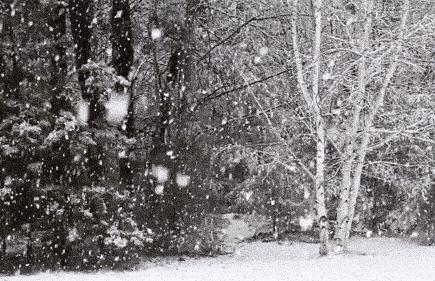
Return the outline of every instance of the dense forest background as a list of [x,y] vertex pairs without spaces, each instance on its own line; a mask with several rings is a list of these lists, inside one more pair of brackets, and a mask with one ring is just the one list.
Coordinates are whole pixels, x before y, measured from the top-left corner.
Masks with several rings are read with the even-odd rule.
[[[12,271],[19,267],[60,267],[68,269],[90,269],[108,266],[130,266],[144,256],[186,254],[197,255],[222,253],[220,228],[225,222],[220,215],[226,213],[254,214],[265,217],[271,222],[265,233],[276,239],[305,232],[325,242],[331,237],[335,243],[345,247],[350,234],[397,235],[416,236],[424,244],[435,244],[435,4],[430,0],[401,1],[379,0],[222,1],[202,0],[0,0],[0,242],[1,271]],[[26,246],[24,253],[9,250],[20,243]]]

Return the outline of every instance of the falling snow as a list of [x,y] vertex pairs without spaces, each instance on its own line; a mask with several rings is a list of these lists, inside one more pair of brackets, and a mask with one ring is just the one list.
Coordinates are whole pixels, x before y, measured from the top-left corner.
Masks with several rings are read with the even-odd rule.
[[151,38],[154,40],[156,40],[162,37],[162,33],[161,29],[155,28],[153,30],[152,28],[151,34]]
[[156,179],[158,183],[164,183],[168,181],[169,179],[169,169],[164,166],[160,165],[153,165],[152,168],[152,174]]
[[435,47],[433,1],[381,1],[346,1],[346,5],[332,5],[323,1],[135,1],[101,0],[40,1],[0,0],[0,280],[303,280],[434,280],[435,247],[435,136],[433,51]]

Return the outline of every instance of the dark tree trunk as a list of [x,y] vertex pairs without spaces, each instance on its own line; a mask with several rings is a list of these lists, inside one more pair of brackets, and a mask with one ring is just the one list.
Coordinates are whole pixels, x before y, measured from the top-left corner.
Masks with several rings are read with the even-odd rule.
[[26,246],[26,259],[28,264],[32,264],[33,260],[33,241],[31,225],[27,231],[27,234],[28,242]]
[[[104,107],[101,102],[99,89],[93,86],[86,84],[86,80],[90,77],[91,72],[81,68],[92,59],[92,48],[91,44],[92,34],[92,22],[94,15],[93,1],[83,0],[70,0],[69,5],[69,9],[72,35],[75,46],[76,63],[76,67],[78,71],[78,79],[84,101],[85,100],[89,102],[89,113],[88,124],[91,129],[98,129],[98,126],[104,118]],[[89,173],[91,184],[97,184],[101,181],[102,175],[102,166],[103,150],[101,145],[90,145],[87,152]]]
[[[62,111],[67,111],[71,112],[73,109],[69,98],[65,95],[64,88],[66,81],[67,72],[66,51],[64,40],[63,40],[66,33],[66,4],[60,1],[50,5],[47,11],[47,23],[53,43],[52,51],[50,53],[50,78],[48,82],[50,86],[51,95],[50,96],[51,112],[53,116],[52,123],[52,127],[55,128],[55,123]],[[70,150],[70,144],[68,140],[61,140],[52,146],[48,157],[44,161],[44,166],[43,181],[58,184],[70,182],[70,173],[72,158]]]
[[49,82],[51,89],[51,113],[58,116],[62,110],[70,111],[72,110],[71,105],[67,97],[63,95],[63,90],[67,73],[66,52],[66,48],[62,40],[66,33],[66,6],[60,2],[52,5],[49,11],[48,26],[50,27],[51,35],[54,41],[54,51],[51,57],[51,76]]
[[91,71],[82,69],[82,67],[92,59],[92,48],[91,44],[92,34],[92,22],[94,15],[93,1],[83,0],[70,0],[69,7],[72,37],[75,45],[76,65],[78,73],[78,79],[84,101],[85,100],[89,102],[89,116],[88,123],[90,127],[97,127],[97,122],[104,118],[104,107],[101,102],[99,89],[93,86],[86,84],[86,80],[90,77]]
[[6,237],[7,236],[2,236],[1,239],[2,237],[2,241],[1,250],[0,259],[4,257],[6,257],[7,244]]
[[[180,92],[181,106],[185,106],[186,101],[191,98],[197,87],[196,83],[195,70],[194,50],[195,46],[195,27],[197,21],[205,21],[204,15],[205,5],[203,1],[199,0],[187,0],[184,23],[184,27],[181,38],[181,48],[180,73],[181,71],[180,80],[182,85],[182,89],[186,89]],[[184,94],[185,91],[190,97]]]
[[160,89],[159,113],[160,117],[160,121],[158,127],[157,137],[155,141],[155,146],[157,146],[165,144],[169,144],[170,128],[171,121],[174,117],[174,105],[175,103],[174,94],[176,91],[176,85],[179,80],[180,56],[180,49],[176,48],[171,54],[168,63],[168,72],[166,82],[163,89]]
[[85,85],[86,79],[90,76],[90,72],[87,70],[81,70],[82,66],[86,64],[91,58],[91,43],[92,29],[93,5],[93,1],[81,0],[70,0],[69,5],[69,10],[70,16],[72,37],[75,45],[76,65],[78,72],[78,80],[84,99],[90,101],[92,96],[91,89]]
[[[111,21],[112,27],[112,62],[117,74],[127,79],[130,72],[134,57],[133,42],[129,1],[127,0],[112,0],[112,7]],[[131,185],[133,181],[133,174],[131,164],[129,159],[130,153],[130,149],[126,148],[125,153],[119,158],[120,180],[123,184]],[[134,91],[132,84],[130,90],[130,99],[128,108],[125,132],[126,136],[130,138],[134,136],[134,99],[133,95]],[[123,86],[117,85],[118,90],[122,90]],[[127,91],[123,94],[127,95]]]
[[[156,84],[155,88],[156,98],[159,104],[159,117],[153,141],[154,148],[151,152],[150,161],[150,165],[161,165],[169,169],[172,176],[176,174],[176,168],[171,163],[175,161],[168,156],[166,152],[175,149],[172,137],[177,133],[177,128],[183,128],[184,124],[180,119],[180,113],[184,110],[189,98],[192,97],[196,89],[196,80],[194,77],[194,41],[195,19],[199,12],[202,6],[200,0],[186,0],[184,19],[180,24],[181,30],[181,37],[176,36],[180,38],[171,51],[167,64],[166,79],[160,79],[161,73],[157,62],[158,48],[158,39],[154,41],[153,47],[155,78]],[[160,195],[153,194],[152,190],[150,194],[152,218],[156,221],[158,229],[163,232],[163,243],[157,246],[168,249],[171,245],[171,237],[178,232],[178,225],[181,221],[180,214],[185,202],[182,196],[182,192],[172,177],[164,186],[164,193]],[[160,27],[157,17],[157,12],[151,20],[151,27],[158,28]],[[159,160],[155,159],[157,154],[158,155]]]
[[127,79],[132,66],[134,57],[133,44],[132,32],[131,23],[129,1],[127,0],[113,0],[112,5],[112,13],[111,17],[112,31],[112,47],[113,65],[118,75],[122,76]]
[[158,126],[158,131],[156,137],[156,143],[161,144],[169,144],[168,140],[170,133],[170,125],[176,118],[178,123],[182,125],[179,113],[185,111],[189,100],[194,99],[194,94],[197,88],[195,74],[194,48],[195,44],[195,27],[197,18],[201,20],[205,7],[203,2],[199,0],[187,0],[185,8],[184,21],[181,26],[181,37],[178,45],[172,51],[168,63],[168,70],[166,82],[163,87],[160,88],[158,92],[160,108],[159,112],[160,116],[160,122]]
[[[0,231],[0,239],[1,243],[0,248],[0,260],[6,256],[7,242],[6,240],[7,236],[7,232],[6,227],[3,227]],[[5,226],[7,225],[7,220],[8,220],[7,216],[8,214],[6,207],[7,209],[7,207],[5,203],[0,201],[0,225]],[[0,183],[0,187],[3,188],[4,182],[3,178],[0,177]],[[1,170],[0,172],[0,176],[1,176]]]
[[[9,48],[9,54],[7,55],[1,49],[0,52],[0,71],[3,75],[0,76],[0,81],[3,85],[4,97],[9,98],[18,99],[20,95],[20,82],[27,78],[28,73],[27,73],[20,67],[19,62],[19,58],[17,52],[17,46],[13,24],[12,19],[8,17],[6,17],[3,24],[3,33],[0,34],[0,40],[8,42],[3,46],[0,45],[0,49],[7,48]],[[6,9],[6,14],[10,13],[10,8],[9,5]],[[12,67],[8,67],[9,64]]]

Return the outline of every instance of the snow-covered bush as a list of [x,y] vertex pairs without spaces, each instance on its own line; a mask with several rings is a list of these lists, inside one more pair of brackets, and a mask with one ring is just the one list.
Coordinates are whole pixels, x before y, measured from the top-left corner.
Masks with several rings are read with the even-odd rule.
[[200,224],[189,227],[181,233],[177,240],[178,245],[178,251],[180,254],[195,255],[212,255],[224,253],[224,236],[223,229],[226,223],[225,219],[218,215],[205,215]]

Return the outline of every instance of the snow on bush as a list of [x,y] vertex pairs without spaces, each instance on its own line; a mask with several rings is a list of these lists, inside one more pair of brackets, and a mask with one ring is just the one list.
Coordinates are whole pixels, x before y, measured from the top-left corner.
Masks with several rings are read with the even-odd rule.
[[122,227],[120,227],[119,223],[115,222],[107,231],[108,237],[105,238],[104,241],[105,244],[114,246],[119,249],[123,249],[129,245],[134,246],[142,246],[146,243],[152,243],[153,240],[149,233],[145,233],[144,231],[138,229],[137,225],[131,218],[127,218],[123,223]]
[[73,242],[80,238],[79,233],[78,235],[78,231],[76,227],[72,227],[74,228],[69,229],[67,239],[69,242]]

